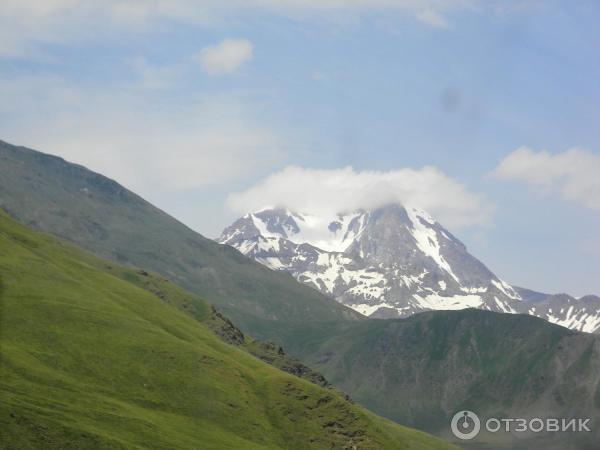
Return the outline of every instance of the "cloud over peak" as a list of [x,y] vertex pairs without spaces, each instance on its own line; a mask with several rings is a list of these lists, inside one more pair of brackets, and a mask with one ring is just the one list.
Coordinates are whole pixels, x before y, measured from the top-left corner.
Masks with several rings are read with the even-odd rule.
[[520,181],[546,194],[557,194],[565,200],[571,201],[592,209],[600,209],[600,155],[578,148],[572,148],[562,153],[552,154],[545,150],[537,152],[527,147],[523,146],[506,156],[492,172],[492,176],[499,179]]
[[456,228],[484,224],[490,218],[492,208],[481,195],[471,192],[460,182],[446,175],[436,167],[428,166],[418,170],[407,168],[390,171],[357,171],[350,167],[329,170],[304,168],[296,166],[289,166],[271,175],[245,191],[231,194],[228,199],[228,207],[237,213],[242,214],[264,208],[277,206],[307,213],[329,215],[361,209],[371,209],[391,203],[396,203],[423,208],[447,226]]

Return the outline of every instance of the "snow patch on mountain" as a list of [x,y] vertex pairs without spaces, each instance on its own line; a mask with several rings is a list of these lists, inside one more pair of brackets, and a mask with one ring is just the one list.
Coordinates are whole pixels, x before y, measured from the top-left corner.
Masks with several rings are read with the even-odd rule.
[[432,293],[422,298],[419,294],[414,296],[425,310],[458,310],[468,308],[478,308],[482,307],[484,303],[482,299],[479,295],[456,295],[449,297],[442,296],[435,293]]
[[426,213],[413,207],[408,207],[406,211],[413,227],[413,236],[419,249],[426,255],[431,258],[437,263],[439,267],[446,271],[456,282],[460,284],[460,282],[452,270],[450,266],[440,253],[440,246],[437,233],[430,225],[436,222]]
[[218,242],[233,246],[241,252],[272,269],[291,273],[297,280],[310,286],[365,315],[381,318],[403,317],[419,312],[430,310],[476,308],[506,313],[525,313],[535,315],[558,324],[583,331],[600,332],[600,299],[594,296],[581,301],[568,296],[548,296],[544,302],[535,302],[546,295],[514,287],[497,277],[484,265],[470,254],[462,243],[425,211],[412,206],[390,205],[369,211],[360,210],[327,216],[298,212],[283,208],[266,209],[245,215],[224,230]]

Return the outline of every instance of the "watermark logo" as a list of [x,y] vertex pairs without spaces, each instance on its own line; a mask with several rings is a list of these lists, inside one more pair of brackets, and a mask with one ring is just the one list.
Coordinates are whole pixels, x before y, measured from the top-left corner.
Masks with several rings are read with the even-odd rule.
[[[591,418],[532,418],[528,419],[520,418],[496,418],[493,417],[485,419],[484,425],[485,430],[491,433],[504,432],[510,433],[517,432],[528,432],[532,433],[549,432],[591,432]],[[464,410],[456,413],[451,420],[451,429],[454,436],[462,440],[470,440],[475,438],[481,430],[482,426],[482,421],[477,414],[471,411]]]
[[458,438],[464,440],[469,440],[474,438],[480,433],[481,423],[479,417],[473,411],[458,411],[452,419],[451,424],[452,433]]

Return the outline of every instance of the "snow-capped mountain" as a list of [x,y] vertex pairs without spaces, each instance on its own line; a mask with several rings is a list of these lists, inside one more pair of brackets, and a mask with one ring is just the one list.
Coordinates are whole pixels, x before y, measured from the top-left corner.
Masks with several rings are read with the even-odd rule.
[[299,213],[282,208],[268,209],[246,215],[224,230],[218,242],[230,245],[246,255],[273,269],[290,272],[297,280],[313,287],[365,315],[380,318],[404,317],[425,310],[476,308],[500,312],[533,314],[569,327],[592,332],[600,330],[600,298],[592,297],[588,305],[569,297],[569,304],[549,306],[551,295],[539,303],[530,299],[537,293],[523,289],[519,291],[497,277],[482,263],[469,254],[465,246],[427,213],[417,208],[390,205],[369,211],[362,210],[330,217]]
[[581,331],[593,333],[600,333],[600,297],[592,295],[588,295],[580,298],[575,298],[567,294],[544,294],[515,286],[515,289],[524,300],[519,312],[540,317],[550,322]]

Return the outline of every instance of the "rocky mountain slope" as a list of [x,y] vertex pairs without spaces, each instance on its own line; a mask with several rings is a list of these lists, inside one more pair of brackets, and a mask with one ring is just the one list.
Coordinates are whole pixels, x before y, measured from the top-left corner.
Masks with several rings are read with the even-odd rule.
[[600,297],[593,295],[588,295],[579,298],[575,298],[567,294],[545,294],[518,287],[514,287],[524,301],[521,306],[519,312],[542,318],[556,324],[569,328],[581,331],[593,333],[600,333]]
[[369,211],[358,211],[327,217],[304,214],[281,208],[268,209],[245,215],[223,231],[217,242],[230,245],[273,270],[289,272],[299,281],[310,286],[365,315],[380,318],[406,317],[418,312],[433,310],[452,310],[470,307],[499,312],[532,314],[574,329],[590,332],[600,331],[600,298],[591,296],[582,302],[566,295],[555,297],[545,296],[543,301],[531,301],[536,293],[513,287],[496,276],[482,263],[470,254],[462,243],[427,213],[416,208],[391,205]]

